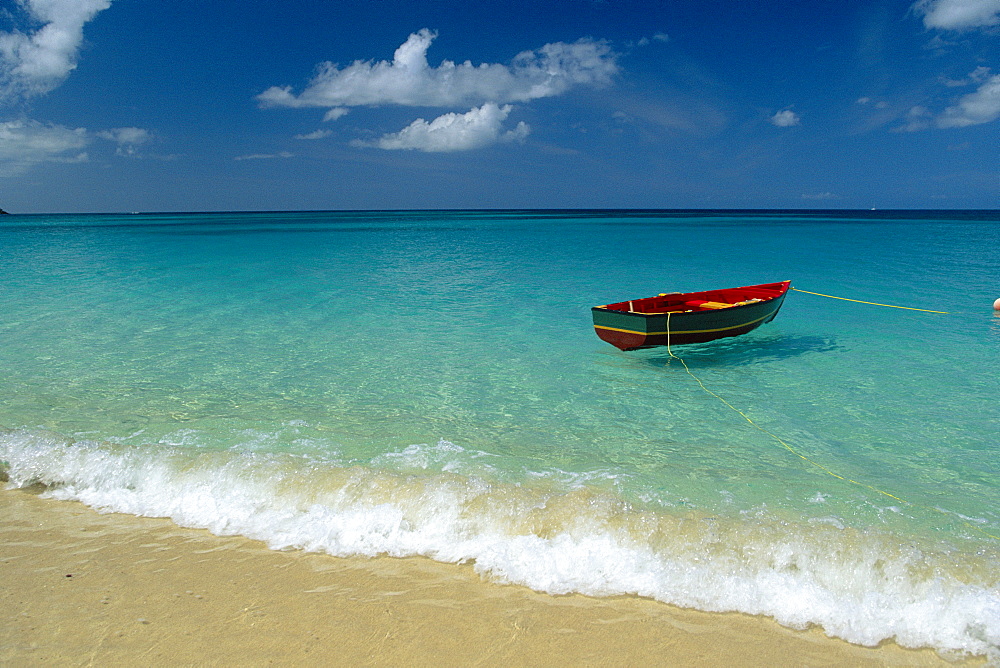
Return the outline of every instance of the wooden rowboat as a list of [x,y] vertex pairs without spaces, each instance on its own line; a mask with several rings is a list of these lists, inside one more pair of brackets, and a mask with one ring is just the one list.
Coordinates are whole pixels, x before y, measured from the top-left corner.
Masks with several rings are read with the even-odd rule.
[[601,339],[623,350],[704,342],[747,333],[772,320],[776,315],[790,286],[790,281],[688,293],[672,293],[599,306],[592,308],[595,331]]

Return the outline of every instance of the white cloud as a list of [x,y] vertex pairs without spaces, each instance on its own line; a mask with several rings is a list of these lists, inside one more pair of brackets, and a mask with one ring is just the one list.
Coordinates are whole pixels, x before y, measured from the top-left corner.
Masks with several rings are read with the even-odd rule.
[[873,105],[877,109],[885,109],[889,107],[889,103],[883,100],[875,101],[868,97],[860,97],[856,102],[857,104],[862,106]]
[[323,118],[323,121],[332,121],[336,120],[349,113],[349,109],[341,107],[334,107],[327,111]]
[[912,6],[916,12],[923,15],[924,26],[931,29],[954,30],[964,30],[981,27],[1000,25],[1000,0],[920,0]]
[[0,122],[0,176],[16,176],[41,163],[48,162],[81,162],[87,160],[87,154],[81,151],[89,142],[86,131],[81,128],[73,129],[62,126],[45,124],[29,120]]
[[1000,75],[995,75],[986,81],[973,93],[968,94],[959,99],[957,104],[946,109],[937,120],[937,126],[941,128],[952,128],[963,127],[991,122],[1000,117]]
[[[62,83],[75,68],[78,52],[83,39],[83,27],[100,12],[110,7],[112,0],[17,0],[18,7],[25,13],[25,24],[32,27],[26,31],[0,32],[0,104],[10,104],[48,93]],[[135,127],[122,127],[91,133],[83,128],[72,128],[25,119],[0,122],[0,175],[10,176],[20,174],[41,163],[52,162],[75,163],[88,161],[88,154],[81,150],[96,137],[116,143],[118,155],[134,155],[136,148],[153,138],[147,130]],[[13,13],[3,10],[9,16],[14,17]]]
[[831,192],[820,192],[818,193],[805,193],[801,195],[802,199],[811,200],[832,200],[841,199],[841,196]]
[[790,110],[784,110],[776,113],[772,116],[770,120],[772,124],[778,127],[792,127],[800,124],[800,117]]
[[665,33],[662,32],[654,34],[652,38],[643,37],[635,44],[641,47],[650,45],[654,41],[665,43],[669,41],[669,36]]
[[309,133],[295,135],[295,139],[306,140],[316,140],[325,138],[331,135],[332,131],[323,129],[319,129]]
[[597,85],[609,83],[618,70],[615,55],[606,42],[585,38],[572,43],[559,42],[547,44],[539,49],[518,54],[510,65],[459,63],[445,60],[436,68],[428,64],[426,53],[437,34],[427,29],[412,34],[396,51],[392,61],[357,61],[341,69],[330,61],[319,65],[317,74],[301,94],[295,95],[290,87],[272,87],[257,97],[263,106],[308,107],[335,107],[393,105],[434,107],[524,101],[557,95],[576,85]]
[[946,87],[958,87],[981,83],[987,80],[990,76],[991,70],[989,67],[979,66],[963,79],[955,80],[943,77],[942,81]]
[[19,0],[31,21],[44,24],[32,32],[0,32],[0,102],[10,102],[47,93],[59,85],[76,66],[77,53],[83,38],[83,26],[98,13],[110,6],[112,0]]
[[512,109],[511,104],[500,107],[493,103],[487,103],[464,114],[450,113],[442,115],[430,122],[418,119],[399,132],[386,135],[374,142],[351,142],[356,146],[371,146],[388,150],[408,149],[429,152],[449,152],[475,149],[501,142],[520,140],[527,136],[530,130],[527,124],[520,122],[513,131],[502,132],[502,124]]
[[924,130],[930,127],[932,115],[930,111],[924,106],[914,106],[908,111],[904,125],[894,129],[894,131],[901,132],[914,132]]
[[253,154],[238,156],[233,159],[237,161],[252,160],[286,159],[294,157],[293,153],[285,151],[274,154]]
[[150,140],[152,136],[147,130],[134,127],[124,127],[98,132],[98,137],[118,143],[117,153],[120,155],[134,155],[136,151],[136,147]]

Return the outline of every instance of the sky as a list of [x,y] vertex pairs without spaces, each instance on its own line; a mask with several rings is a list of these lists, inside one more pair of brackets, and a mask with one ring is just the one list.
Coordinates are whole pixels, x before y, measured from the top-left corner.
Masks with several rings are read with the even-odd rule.
[[1000,0],[489,0],[164,2],[160,0],[0,0],[0,208],[15,213],[550,208],[1000,208]]

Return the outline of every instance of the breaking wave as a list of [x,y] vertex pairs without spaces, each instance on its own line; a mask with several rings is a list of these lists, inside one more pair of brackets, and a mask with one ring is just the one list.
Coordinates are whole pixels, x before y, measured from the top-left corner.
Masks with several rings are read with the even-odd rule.
[[835,522],[791,521],[756,508],[727,517],[629,504],[609,484],[595,484],[603,474],[577,475],[527,471],[519,482],[490,475],[490,455],[446,443],[417,445],[364,462],[339,461],[336,457],[233,449],[217,451],[181,446],[142,446],[67,438],[40,430],[0,431],[0,473],[13,488],[44,484],[48,497],[77,500],[100,510],[169,518],[179,525],[261,540],[274,549],[298,549],[340,556],[423,556],[444,562],[471,562],[482,577],[555,594],[575,592],[593,596],[633,594],[688,608],[766,615],[794,629],[818,625],[829,635],[869,647],[890,638],[906,648],[931,647],[946,653],[1000,657],[1000,554],[995,548],[969,553],[912,544],[889,534],[847,528]]

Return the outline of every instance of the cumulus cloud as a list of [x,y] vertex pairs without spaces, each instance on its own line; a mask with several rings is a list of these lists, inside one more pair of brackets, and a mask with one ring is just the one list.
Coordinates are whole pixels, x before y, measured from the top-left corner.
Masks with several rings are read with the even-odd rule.
[[[990,67],[978,66],[967,77],[957,80],[942,77],[942,83],[948,87],[958,87],[978,84],[977,91],[964,95],[934,118],[928,110],[921,106],[911,108],[904,125],[896,129],[902,131],[915,131],[934,127],[946,129],[964,127],[992,122],[1000,118],[1000,75],[991,75]],[[918,0],[913,6],[914,11],[923,15],[924,26],[931,29],[960,31],[1000,26],[1000,0]]]
[[31,22],[42,26],[31,32],[0,32],[0,102],[11,102],[47,93],[62,83],[76,66],[77,54],[83,38],[83,26],[97,14],[110,6],[112,0],[19,0]]
[[133,127],[116,128],[92,133],[83,128],[70,128],[60,125],[42,123],[34,120],[20,119],[0,123],[0,175],[7,176],[18,175],[41,163],[50,162],[88,162],[88,154],[81,151],[97,137],[118,144],[117,155],[134,155],[136,147],[151,140],[152,136],[147,130]]
[[[0,104],[13,104],[48,93],[62,83],[76,67],[77,56],[83,39],[83,27],[100,12],[110,7],[112,0],[16,0],[16,9],[23,13],[23,23],[31,29],[0,32]],[[0,176],[16,176],[39,164],[51,162],[87,162],[88,154],[81,150],[97,137],[116,143],[118,155],[134,155],[137,147],[153,138],[147,130],[135,127],[120,127],[93,133],[81,128],[73,128],[24,119],[0,122]],[[18,18],[12,11],[3,10],[9,17]]]
[[436,67],[430,67],[426,52],[438,34],[426,28],[412,34],[396,51],[392,61],[356,61],[343,68],[329,62],[319,64],[317,73],[305,90],[296,95],[289,86],[269,88],[257,97],[263,106],[346,108],[356,106],[394,105],[440,107],[525,101],[557,95],[576,85],[597,85],[609,83],[618,70],[615,56],[607,42],[585,38],[572,43],[557,42],[516,55],[510,65],[459,63],[446,60]]
[[934,127],[943,129],[960,128],[992,122],[1000,118],[1000,75],[993,75],[981,84],[974,92],[964,95],[938,115],[923,106],[914,106],[909,110],[902,126],[898,127],[896,131],[910,132],[925,130]]
[[0,121],[0,176],[16,176],[41,163],[48,162],[81,162],[87,160],[87,154],[81,151],[90,141],[85,130],[81,128],[73,129],[62,126],[46,124],[30,120]]
[[959,31],[982,27],[986,27],[1000,25],[1000,0],[920,0],[912,6],[916,12],[923,15],[924,26],[931,29],[954,30]]
[[499,106],[493,103],[487,103],[464,114],[452,113],[445,114],[429,122],[419,118],[398,133],[388,134],[373,142],[354,141],[352,145],[375,147],[388,150],[408,149],[429,152],[451,152],[481,148],[495,143],[522,140],[530,131],[529,126],[521,121],[512,131],[502,132],[502,125],[512,109],[511,105]]
[[956,104],[946,109],[937,120],[937,126],[941,128],[952,128],[963,127],[991,122],[1000,117],[1000,75],[995,75],[986,81],[974,92],[961,97]]
[[134,155],[138,146],[147,142],[153,137],[147,130],[135,127],[122,127],[96,133],[98,137],[112,141],[118,144],[117,154],[121,155]]
[[800,124],[800,117],[791,110],[785,110],[775,113],[770,119],[772,124],[778,127],[792,127]]

